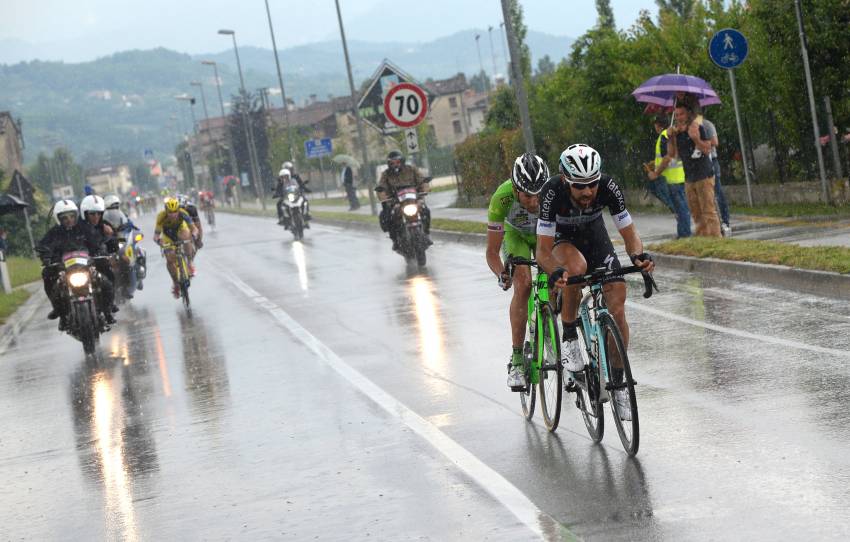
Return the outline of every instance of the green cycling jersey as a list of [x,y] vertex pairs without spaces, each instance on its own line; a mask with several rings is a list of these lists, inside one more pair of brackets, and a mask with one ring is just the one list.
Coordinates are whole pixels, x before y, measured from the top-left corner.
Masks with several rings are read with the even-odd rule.
[[538,215],[530,212],[521,205],[515,195],[511,181],[507,180],[499,186],[491,198],[488,210],[488,231],[504,232],[503,253],[507,256],[515,256],[525,258],[530,258],[536,244],[536,231]]

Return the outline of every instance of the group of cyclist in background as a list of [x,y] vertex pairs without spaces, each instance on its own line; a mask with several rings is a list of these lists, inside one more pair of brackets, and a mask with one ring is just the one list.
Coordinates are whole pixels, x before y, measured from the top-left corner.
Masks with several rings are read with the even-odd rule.
[[[562,338],[561,361],[566,381],[585,367],[577,327],[581,284],[567,285],[567,278],[602,268],[610,270],[620,269],[621,265],[603,220],[603,210],[608,210],[625,245],[625,250],[634,265],[649,273],[655,266],[651,256],[645,252],[635,224],[626,207],[624,193],[616,180],[601,171],[601,157],[596,150],[585,144],[574,144],[563,150],[558,161],[559,174],[551,176],[544,159],[529,152],[516,157],[509,179],[500,185],[491,198],[488,213],[486,261],[502,289],[514,288],[510,309],[512,348],[508,385],[514,391],[527,387],[523,349],[532,277],[529,266],[517,266],[512,275],[506,272],[505,263],[511,257],[526,259],[536,258],[537,264],[549,275],[549,284],[562,292],[561,317]],[[625,281],[622,276],[613,276],[605,281],[603,288],[606,304],[622,333],[626,348],[628,347],[629,331],[624,308],[626,293]],[[618,397],[618,409],[628,409],[628,402]]]

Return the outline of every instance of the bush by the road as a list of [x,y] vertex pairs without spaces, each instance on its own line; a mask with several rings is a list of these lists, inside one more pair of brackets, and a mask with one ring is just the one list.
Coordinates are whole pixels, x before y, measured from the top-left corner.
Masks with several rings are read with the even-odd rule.
[[497,187],[507,178],[516,157],[524,151],[521,133],[517,129],[501,131],[484,132],[469,137],[455,148],[455,156],[462,181],[460,199],[472,202],[490,197]]
[[850,273],[850,248],[834,246],[803,247],[793,244],[769,241],[692,237],[651,245],[649,249],[658,253],[705,258],[711,258],[769,264],[783,265],[796,268],[844,273]]

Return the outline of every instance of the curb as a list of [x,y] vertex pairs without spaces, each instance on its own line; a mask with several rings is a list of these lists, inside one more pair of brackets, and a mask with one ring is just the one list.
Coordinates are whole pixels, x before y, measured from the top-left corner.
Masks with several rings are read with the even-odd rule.
[[749,282],[762,283],[787,290],[850,301],[850,275],[821,271],[799,269],[780,265],[733,261],[713,258],[701,258],[686,256],[671,255],[654,252],[653,257],[659,265],[668,268]]
[[38,294],[41,284],[40,282],[34,282],[20,287],[29,291],[31,295],[16,311],[9,316],[4,324],[0,328],[0,354],[4,354],[9,347],[19,335],[35,314],[38,308],[46,301],[46,297]]

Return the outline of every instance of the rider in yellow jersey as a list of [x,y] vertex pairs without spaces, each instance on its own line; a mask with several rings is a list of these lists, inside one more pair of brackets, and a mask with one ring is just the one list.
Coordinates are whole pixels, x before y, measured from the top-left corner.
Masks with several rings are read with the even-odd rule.
[[[184,242],[184,251],[188,260],[192,261],[194,254],[194,248],[191,240],[197,233],[194,223],[188,212],[181,208],[176,198],[170,197],[165,200],[164,210],[157,215],[154,237],[154,241],[163,247],[167,262],[167,268],[172,278],[173,284],[172,292],[175,298],[179,298],[179,286],[177,282],[176,254],[173,250],[177,242]],[[194,275],[194,266],[190,264],[190,274]]]

